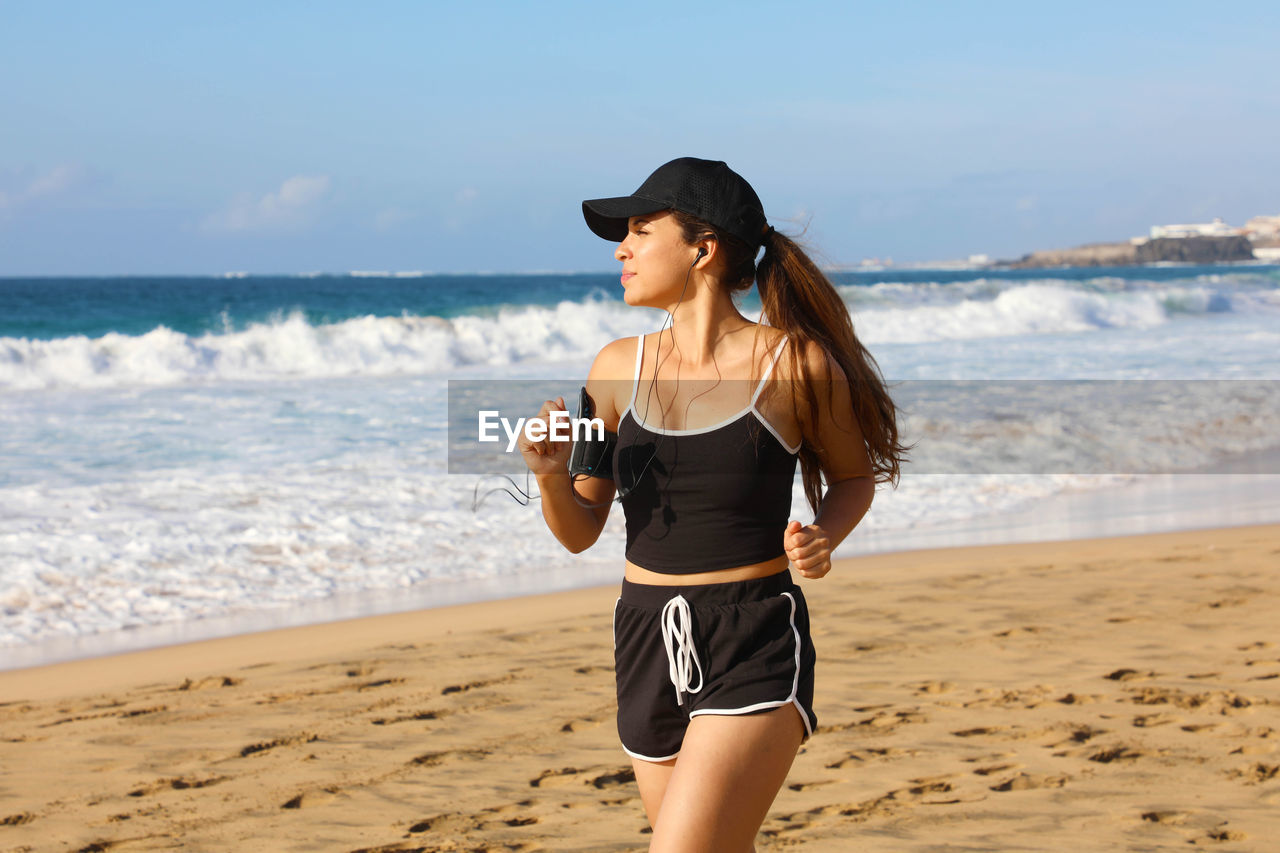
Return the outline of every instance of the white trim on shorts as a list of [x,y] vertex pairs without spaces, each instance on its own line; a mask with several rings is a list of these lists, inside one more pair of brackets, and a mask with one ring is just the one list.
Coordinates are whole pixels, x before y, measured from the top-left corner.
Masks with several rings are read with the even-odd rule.
[[800,714],[808,736],[813,736],[812,723],[808,714],[801,705],[798,699],[798,688],[800,672],[801,639],[795,623],[796,601],[790,592],[782,592],[790,601],[789,621],[795,640],[795,653],[794,657],[795,671],[790,695],[784,700],[762,702],[738,708],[720,709],[703,708],[690,712],[689,718],[701,715],[740,715],[752,713],[756,711],[793,704]]
[[680,754],[680,750],[665,757],[652,757],[643,755],[635,752],[627,748],[624,744],[620,744],[624,752],[631,757],[637,759],[655,763],[670,760],[675,758]]

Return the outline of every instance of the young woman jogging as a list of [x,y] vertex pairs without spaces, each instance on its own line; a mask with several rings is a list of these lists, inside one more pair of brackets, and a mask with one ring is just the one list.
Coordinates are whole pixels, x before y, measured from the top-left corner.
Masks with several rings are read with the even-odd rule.
[[[788,566],[805,579],[822,579],[831,569],[831,553],[866,513],[878,482],[896,481],[902,456],[893,404],[836,291],[798,245],[769,226],[760,200],[748,183],[722,162],[683,157],[659,167],[633,195],[584,201],[582,210],[592,232],[615,243],[626,304],[664,309],[670,317],[661,332],[611,342],[596,356],[586,386],[596,414],[618,438],[611,452],[612,477],[570,477],[568,442],[520,440],[521,453],[539,483],[545,521],[558,540],[576,554],[597,542],[616,495],[627,518],[625,577],[614,615],[619,736],[631,760],[652,831],[651,851],[748,851],[803,741],[814,733],[814,660],[805,599]],[[807,526],[789,518],[796,460],[815,519]],[[733,300],[755,282],[763,308],[761,324],[745,318]],[[539,418],[565,408],[559,400],[544,402]]]

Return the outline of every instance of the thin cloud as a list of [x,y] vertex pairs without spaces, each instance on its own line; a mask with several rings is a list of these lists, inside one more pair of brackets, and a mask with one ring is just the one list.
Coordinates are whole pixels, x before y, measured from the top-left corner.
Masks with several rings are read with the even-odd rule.
[[59,164],[46,172],[34,175],[13,172],[5,179],[0,176],[0,212],[9,212],[16,211],[40,200],[67,194],[85,182],[87,172],[82,166],[75,164]]
[[276,191],[257,198],[247,192],[239,193],[225,209],[207,217],[203,224],[203,230],[221,232],[244,232],[290,230],[306,226],[329,191],[331,182],[328,175],[298,175],[286,179]]

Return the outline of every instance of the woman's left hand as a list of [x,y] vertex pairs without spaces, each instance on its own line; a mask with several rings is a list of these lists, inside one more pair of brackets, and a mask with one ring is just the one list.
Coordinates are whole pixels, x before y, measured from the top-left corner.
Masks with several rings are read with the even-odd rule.
[[796,569],[803,577],[814,579],[823,578],[831,569],[831,545],[827,533],[815,524],[803,525],[793,519],[788,525],[784,534],[784,546],[785,554]]

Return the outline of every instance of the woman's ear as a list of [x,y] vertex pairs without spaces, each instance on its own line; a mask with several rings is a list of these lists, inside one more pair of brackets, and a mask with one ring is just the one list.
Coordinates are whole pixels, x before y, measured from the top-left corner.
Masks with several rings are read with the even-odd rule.
[[716,257],[718,248],[718,241],[712,238],[706,238],[694,244],[697,249],[697,254],[694,263],[694,268],[704,268]]

